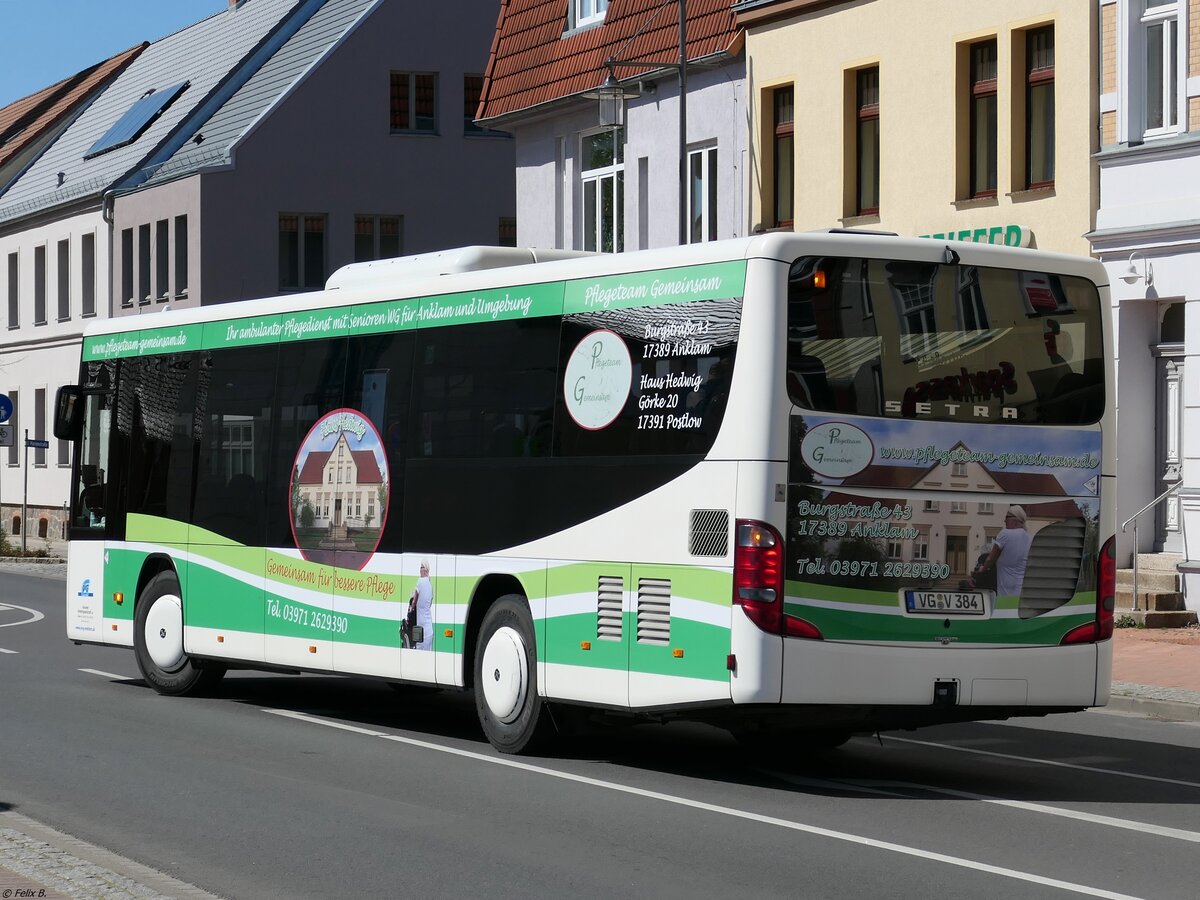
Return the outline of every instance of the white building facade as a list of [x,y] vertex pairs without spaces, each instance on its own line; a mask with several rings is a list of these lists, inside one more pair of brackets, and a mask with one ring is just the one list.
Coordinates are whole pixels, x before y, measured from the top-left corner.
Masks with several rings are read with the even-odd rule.
[[1110,272],[1117,345],[1119,514],[1123,521],[1166,494],[1136,520],[1136,547],[1132,522],[1120,538],[1118,564],[1127,565],[1132,552],[1178,554],[1188,609],[1200,609],[1200,0],[1100,0],[1100,97],[1102,148],[1099,153],[1100,201],[1095,230],[1088,235],[1093,250]]

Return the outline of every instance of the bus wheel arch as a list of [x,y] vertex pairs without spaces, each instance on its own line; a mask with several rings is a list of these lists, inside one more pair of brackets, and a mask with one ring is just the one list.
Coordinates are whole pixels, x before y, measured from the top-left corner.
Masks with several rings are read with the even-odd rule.
[[463,671],[464,685],[468,690],[474,687],[475,656],[480,629],[489,609],[501,598],[510,595],[516,595],[524,599],[527,595],[524,588],[516,577],[511,575],[494,573],[483,577],[476,586],[469,604],[465,626],[463,649]]
[[183,598],[178,575],[173,563],[168,557],[156,556],[148,559],[139,576],[137,592],[134,603],[134,647],[136,661],[145,681],[157,692],[166,695],[187,695],[207,690],[217,683],[225,673],[225,667],[218,663],[206,663],[186,655],[183,643]]

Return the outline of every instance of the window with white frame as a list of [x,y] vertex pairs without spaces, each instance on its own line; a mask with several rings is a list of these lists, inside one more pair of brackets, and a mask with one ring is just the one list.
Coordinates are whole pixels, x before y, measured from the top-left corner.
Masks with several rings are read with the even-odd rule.
[[599,22],[603,20],[609,4],[609,0],[571,0],[571,15],[573,27],[578,27]]
[[952,477],[959,478],[965,478],[967,475],[966,462],[954,462],[952,465]]
[[687,239],[690,244],[716,240],[718,199],[717,188],[717,165],[718,151],[716,145],[688,152],[689,189],[688,194],[688,217],[689,229]]
[[913,560],[927,561],[929,558],[929,536],[927,532],[919,532],[913,543]]
[[981,502],[979,505],[979,513],[982,515],[992,515],[994,511],[994,506],[992,502]]
[[1144,36],[1145,60],[1145,127],[1148,134],[1175,132],[1179,125],[1178,80],[1179,58],[1179,1],[1165,2],[1161,0],[1143,0],[1143,11],[1139,22]]
[[585,135],[581,138],[581,199],[582,219],[581,224],[583,249],[589,251],[620,252],[623,248],[624,129],[618,128]]

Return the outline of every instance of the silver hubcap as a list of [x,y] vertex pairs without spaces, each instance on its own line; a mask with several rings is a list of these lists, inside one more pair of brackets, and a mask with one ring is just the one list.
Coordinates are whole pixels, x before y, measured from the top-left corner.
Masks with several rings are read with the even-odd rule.
[[526,649],[522,637],[515,629],[506,626],[499,629],[490,637],[484,651],[481,670],[484,699],[491,714],[501,722],[507,724],[519,717],[528,689],[528,675]]
[[178,596],[167,594],[154,600],[148,613],[145,625],[145,643],[151,659],[160,669],[169,672],[179,669],[186,660],[183,645],[182,609],[181,600]]

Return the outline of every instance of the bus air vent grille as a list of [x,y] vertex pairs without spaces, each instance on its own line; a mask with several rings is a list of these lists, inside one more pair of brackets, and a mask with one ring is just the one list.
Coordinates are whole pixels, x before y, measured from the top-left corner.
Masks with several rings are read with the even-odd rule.
[[637,642],[642,643],[660,645],[668,645],[670,638],[671,596],[671,583],[669,579],[643,578],[638,580],[637,621]]
[[698,509],[690,511],[689,550],[692,556],[713,557],[724,557],[728,551],[729,513],[725,510]]
[[1020,597],[1019,616],[1025,620],[1058,608],[1069,601],[1079,588],[1081,566],[1083,561],[1086,527],[1083,518],[1071,518],[1054,523],[1038,531],[1031,543]]
[[600,576],[598,580],[597,625],[597,639],[619,641],[622,637],[622,620],[624,579],[616,576]]

